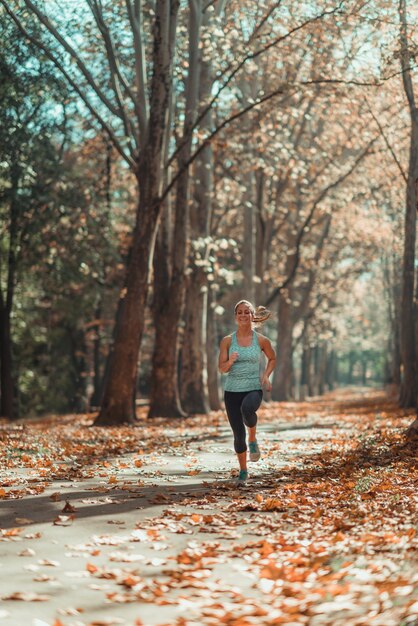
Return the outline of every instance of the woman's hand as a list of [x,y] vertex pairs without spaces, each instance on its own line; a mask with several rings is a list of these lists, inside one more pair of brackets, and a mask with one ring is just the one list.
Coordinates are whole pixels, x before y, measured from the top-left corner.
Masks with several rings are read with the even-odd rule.
[[228,372],[231,368],[238,357],[238,352],[229,353],[231,342],[231,335],[223,338],[220,345],[220,349],[218,363],[218,367],[220,372],[224,374]]
[[265,375],[264,375],[261,382],[262,386],[266,391],[270,392],[272,389],[272,385],[270,381],[269,376]]
[[229,356],[229,361],[231,367],[238,358],[238,352],[234,352]]

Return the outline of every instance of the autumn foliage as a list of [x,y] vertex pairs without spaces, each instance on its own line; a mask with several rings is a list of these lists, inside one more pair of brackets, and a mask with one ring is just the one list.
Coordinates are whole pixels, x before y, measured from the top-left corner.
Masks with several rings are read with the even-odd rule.
[[[136,427],[112,429],[92,427],[93,415],[34,421],[30,424],[4,425],[1,436],[3,486],[0,494],[3,510],[1,536],[4,556],[22,573],[20,582],[9,580],[2,590],[1,610],[11,616],[25,615],[26,601],[43,603],[37,613],[48,626],[115,624],[164,625],[226,624],[230,626],[294,624],[343,626],[413,624],[418,620],[416,498],[417,449],[402,434],[412,415],[378,392],[340,392],[306,403],[271,403],[260,410],[262,461],[251,466],[248,487],[237,491],[230,479],[235,465],[229,431],[222,411],[189,419],[187,423],[157,418],[150,426],[144,414]],[[76,590],[61,606],[54,596],[54,586],[70,579]],[[102,615],[96,603],[108,607]],[[51,537],[60,549],[51,549]]]

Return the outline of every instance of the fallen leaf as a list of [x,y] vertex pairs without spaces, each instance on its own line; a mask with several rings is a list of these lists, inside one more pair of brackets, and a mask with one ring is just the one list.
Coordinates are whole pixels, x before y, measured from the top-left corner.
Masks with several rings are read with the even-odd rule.
[[76,516],[72,515],[59,515],[54,519],[53,524],[56,525],[64,526],[68,526],[72,524]]
[[76,511],[75,507],[71,505],[67,500],[66,503],[62,510],[62,513],[72,513]]
[[41,595],[36,593],[30,592],[15,592],[1,598],[5,601],[9,600],[20,601],[33,602],[37,602],[48,601],[51,597],[47,595]]
[[30,548],[27,548],[18,553],[18,556],[35,556],[36,554],[34,550]]

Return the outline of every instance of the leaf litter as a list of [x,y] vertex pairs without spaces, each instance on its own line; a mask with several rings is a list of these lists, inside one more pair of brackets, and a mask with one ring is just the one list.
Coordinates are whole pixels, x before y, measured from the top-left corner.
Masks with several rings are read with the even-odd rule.
[[[24,424],[3,424],[0,440],[3,481],[0,500],[35,497],[57,481],[102,480],[96,488],[102,497],[79,500],[76,506],[56,490],[49,497],[52,502],[66,502],[52,524],[63,526],[80,524],[77,518],[80,504],[105,504],[104,495],[107,491],[109,504],[139,497],[147,487],[149,501],[160,508],[154,516],[139,515],[135,528],[121,513],[112,523],[127,526],[123,533],[91,534],[87,542],[69,548],[68,554],[86,559],[85,569],[67,574],[89,580],[91,592],[100,593],[103,605],[133,605],[138,625],[142,606],[176,607],[177,613],[170,625],[225,624],[232,626],[306,624],[310,626],[416,626],[418,622],[417,456],[415,447],[404,439],[403,432],[413,416],[380,394],[372,391],[360,398],[341,392],[313,402],[268,404],[260,410],[263,461],[252,470],[246,489],[238,490],[229,481],[235,464],[232,451],[226,469],[215,469],[212,479],[199,478],[204,468],[198,453],[211,447],[204,438],[211,437],[217,450],[222,429],[222,414],[197,416],[180,423],[161,419],[150,422],[140,418],[136,427],[100,429],[91,426],[92,416],[70,416]],[[158,477],[162,482],[169,455],[179,457],[183,476],[200,483],[200,490],[159,490]],[[32,521],[21,517],[18,527],[1,529],[0,541],[26,541],[42,537],[40,533],[26,534],[21,526]],[[10,600],[47,603],[51,595],[30,589],[1,596],[8,611]],[[86,608],[79,625],[125,623],[124,618],[92,619]],[[64,617],[46,623],[50,626],[67,626],[66,617],[84,612],[68,606]],[[60,562],[38,558],[38,566],[60,568]],[[54,584],[55,578],[41,572],[33,581]],[[42,556],[29,546],[18,553],[21,557]],[[141,477],[136,483],[129,478],[133,472]],[[152,624],[164,624],[153,614]]]

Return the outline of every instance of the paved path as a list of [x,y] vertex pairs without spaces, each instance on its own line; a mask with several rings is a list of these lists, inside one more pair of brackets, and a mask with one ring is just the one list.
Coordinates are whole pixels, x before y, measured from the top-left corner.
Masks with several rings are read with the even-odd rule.
[[[50,481],[43,494],[0,502],[0,526],[3,535],[0,544],[0,567],[1,583],[0,626],[83,626],[88,624],[175,625],[227,624],[237,626],[284,624],[288,625],[363,624],[363,608],[356,622],[356,606],[351,603],[350,621],[344,617],[349,609],[343,604],[334,606],[335,620],[326,621],[322,612],[298,610],[305,600],[288,597],[285,591],[280,609],[273,605],[271,593],[284,578],[269,557],[285,531],[289,546],[298,529],[291,521],[292,500],[282,507],[271,495],[278,484],[285,494],[297,480],[299,487],[310,474],[309,459],[335,440],[338,427],[344,429],[331,415],[326,420],[313,412],[294,423],[280,419],[259,425],[259,441],[264,455],[260,462],[252,465],[248,487],[238,491],[230,478],[236,467],[229,428],[223,422],[217,429],[179,434],[175,429],[166,431],[173,447],[149,454],[132,454],[106,459],[89,477]],[[260,570],[253,567],[255,549],[270,569],[260,579]],[[327,554],[330,571],[341,566],[337,553]],[[374,622],[379,626],[401,626],[389,611],[386,621]],[[25,481],[36,486],[38,478],[26,470]],[[307,558],[299,536],[299,559]],[[413,616],[404,626],[414,626]],[[320,566],[313,560],[313,572]],[[292,475],[283,470],[291,467]]]

